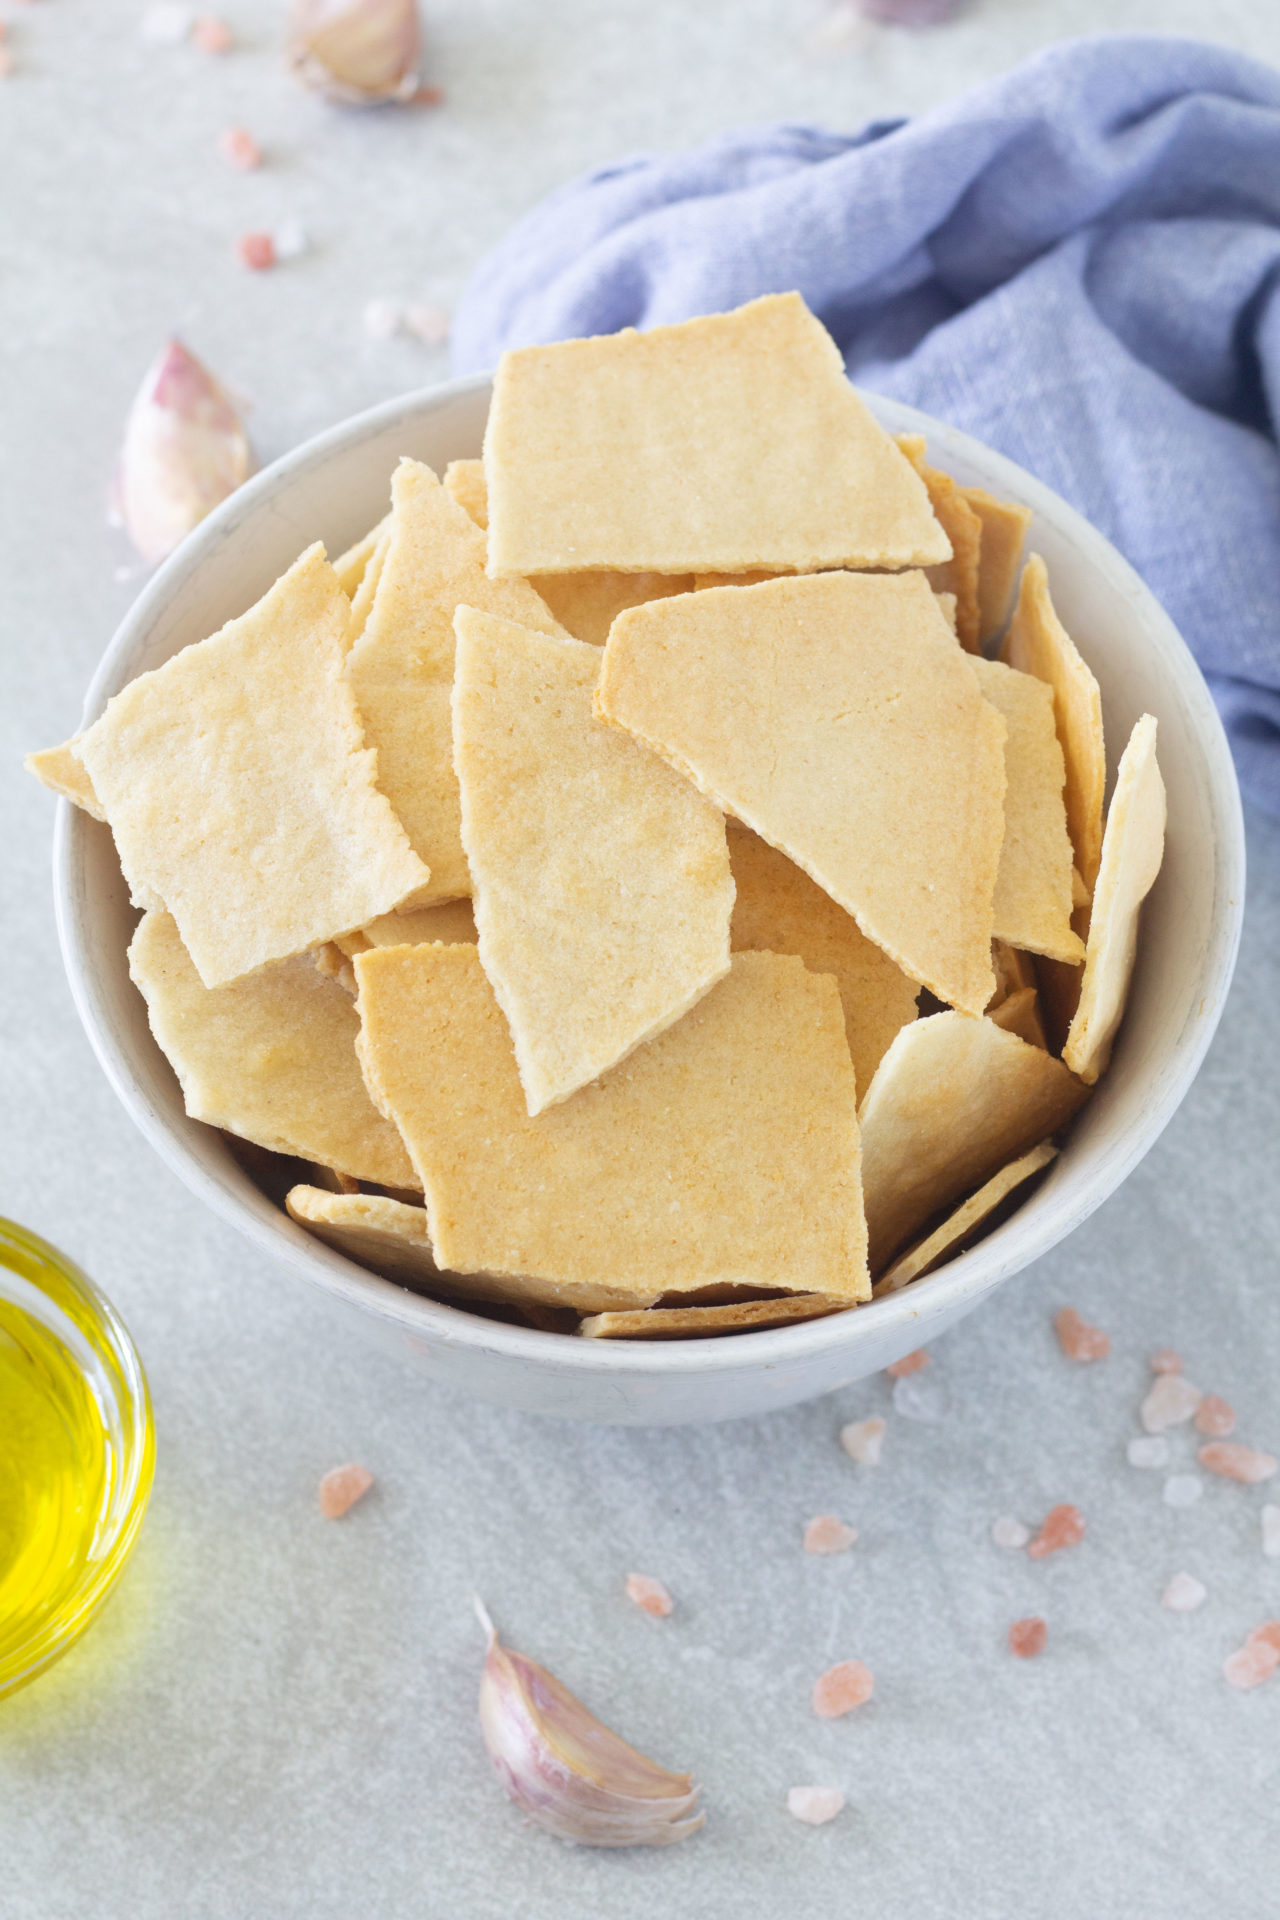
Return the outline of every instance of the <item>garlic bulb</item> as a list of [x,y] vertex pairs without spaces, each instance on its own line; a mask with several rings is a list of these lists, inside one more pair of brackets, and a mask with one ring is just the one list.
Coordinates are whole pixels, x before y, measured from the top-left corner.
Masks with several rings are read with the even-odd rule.
[[146,376],[127,416],[123,447],[112,490],[113,516],[123,523],[134,546],[148,563],[164,559],[208,512],[242,484],[252,470],[252,455],[242,423],[230,398],[205,367],[177,340],[168,341]]
[[416,0],[293,0],[288,44],[290,64],[303,83],[337,104],[361,106],[416,98],[419,92],[420,33]]
[[529,1818],[554,1835],[579,1844],[604,1847],[672,1844],[699,1830],[706,1815],[694,1809],[699,1791],[688,1775],[669,1772],[635,1750],[594,1717],[553,1675],[536,1663],[503,1647],[484,1609],[477,1600],[476,1608],[489,1640],[478,1699],[482,1732],[491,1761],[508,1795]]

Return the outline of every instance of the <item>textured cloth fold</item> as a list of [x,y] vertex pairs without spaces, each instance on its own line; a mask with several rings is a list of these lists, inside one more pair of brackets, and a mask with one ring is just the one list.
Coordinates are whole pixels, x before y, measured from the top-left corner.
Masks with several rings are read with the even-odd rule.
[[1119,36],[1066,42],[915,121],[877,123],[850,137],[803,127],[768,127],[727,134],[690,153],[642,155],[600,170],[554,193],[517,225],[477,271],[455,316],[453,353],[459,373],[490,367],[508,346],[663,323],[734,306],[761,293],[797,288],[838,340],[853,378],[964,428],[1036,473],[1106,533],[1142,573],[1191,644],[1219,701],[1247,793],[1280,813],[1280,73],[1226,50],[1194,41]]

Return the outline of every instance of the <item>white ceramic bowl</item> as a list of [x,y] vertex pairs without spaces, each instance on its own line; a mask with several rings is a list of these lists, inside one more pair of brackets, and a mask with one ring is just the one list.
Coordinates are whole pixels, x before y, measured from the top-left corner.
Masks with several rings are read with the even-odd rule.
[[[978,483],[1035,511],[1030,544],[1046,558],[1056,604],[1101,684],[1111,769],[1141,712],[1155,713],[1170,813],[1164,867],[1147,902],[1131,1001],[1111,1065],[1045,1180],[1000,1228],[933,1276],[851,1313],[767,1332],[686,1342],[593,1342],[505,1325],[420,1297],[377,1277],[311,1238],[259,1192],[216,1132],[186,1117],[176,1079],[151,1038],[143,1002],[128,978],[126,948],[135,921],[108,829],[63,802],[55,840],[55,880],[62,950],[78,1010],[107,1076],[137,1125],[180,1178],[265,1254],[348,1309],[347,1317],[408,1355],[426,1375],[518,1409],[607,1422],[650,1424],[711,1421],[785,1407],[880,1369],[944,1330],[1070,1232],[1114,1191],[1154,1142],[1184,1097],[1214,1031],[1234,967],[1243,907],[1243,832],[1237,785],[1224,733],[1197,667],[1170,620],[1126,562],[1076,512],[1022,470],[970,438],[904,406],[867,396],[887,428],[928,433],[931,456],[964,483]],[[313,440],[251,481],[211,516],[158,572],[114,636],[86,697],[86,725],[125,684],[245,610],[316,537],[336,556],[385,512],[390,472],[405,453],[441,471],[449,460],[480,454],[490,384],[481,377],[389,402]]]

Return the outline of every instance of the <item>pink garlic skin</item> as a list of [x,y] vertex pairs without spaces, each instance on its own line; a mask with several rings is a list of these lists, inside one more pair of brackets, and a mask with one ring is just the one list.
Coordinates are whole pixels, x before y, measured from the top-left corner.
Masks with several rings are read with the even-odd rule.
[[363,106],[413,99],[419,90],[420,32],[416,0],[294,0],[289,22],[288,57],[293,70],[302,83],[337,105]]
[[601,1847],[674,1844],[700,1829],[706,1816],[695,1809],[699,1791],[690,1776],[671,1773],[637,1752],[600,1722],[542,1666],[502,1647],[490,1626],[490,1639],[481,1680],[479,1706],[482,1733],[491,1762],[509,1798],[536,1824],[568,1842]]
[[127,416],[122,452],[113,485],[112,504],[138,553],[151,565],[165,559],[200,521],[248,478],[254,463],[244,427],[230,398],[209,372],[178,340],[170,340],[149,370]]

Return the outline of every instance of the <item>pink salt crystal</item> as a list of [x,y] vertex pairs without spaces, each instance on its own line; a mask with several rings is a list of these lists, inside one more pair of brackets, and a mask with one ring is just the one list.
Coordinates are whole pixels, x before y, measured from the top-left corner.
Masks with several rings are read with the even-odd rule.
[[882,1417],[874,1416],[864,1420],[848,1424],[841,1429],[840,1438],[841,1446],[857,1464],[877,1465],[880,1460],[886,1423]]
[[1181,1356],[1174,1350],[1165,1348],[1158,1350],[1151,1355],[1149,1364],[1153,1372],[1159,1374],[1181,1374],[1184,1364]]
[[1076,1362],[1087,1363],[1104,1358],[1109,1354],[1111,1346],[1110,1336],[1103,1331],[1086,1323],[1073,1307],[1065,1307],[1056,1315],[1054,1325],[1061,1348],[1066,1357]]
[[201,15],[196,18],[192,31],[192,38],[201,51],[211,54],[220,55],[229,51],[233,43],[233,37],[230,29],[222,19],[213,15]]
[[874,1677],[860,1660],[839,1662],[822,1674],[815,1684],[812,1696],[813,1710],[822,1718],[840,1717],[868,1701],[874,1692]]
[[1011,1652],[1017,1657],[1025,1659],[1034,1657],[1044,1650],[1047,1640],[1047,1625],[1041,1617],[1032,1616],[1015,1621],[1008,1630],[1008,1642]]
[[1274,1456],[1234,1441],[1215,1441],[1199,1449],[1198,1458],[1203,1466],[1215,1474],[1246,1484],[1257,1484],[1270,1478],[1277,1472],[1277,1461]]
[[318,1495],[321,1512],[327,1519],[341,1518],[373,1485],[373,1476],[364,1467],[354,1464],[347,1464],[331,1470],[323,1476],[319,1484]]
[[1230,1685],[1239,1690],[1249,1690],[1268,1680],[1280,1664],[1280,1651],[1265,1641],[1252,1641],[1244,1647],[1231,1654],[1223,1664],[1223,1674]]
[[1203,1583],[1185,1572],[1178,1572],[1169,1582],[1161,1598],[1161,1605],[1168,1610],[1181,1613],[1196,1611],[1203,1603],[1208,1592]]
[[822,1515],[814,1518],[807,1523],[803,1538],[803,1545],[806,1552],[817,1555],[833,1555],[847,1551],[857,1540],[857,1531],[831,1515]]
[[14,62],[13,55],[7,47],[0,46],[0,78],[7,78],[12,75],[14,68]]
[[236,243],[236,252],[242,264],[256,272],[272,268],[276,262],[276,250],[271,235],[263,232],[249,232],[239,237]]
[[239,126],[225,128],[218,138],[218,149],[223,158],[239,170],[253,170],[261,165],[262,155],[257,142],[246,128]]
[[991,1535],[994,1543],[1001,1547],[1016,1550],[1026,1546],[1030,1537],[1029,1529],[1013,1516],[1005,1515],[997,1518],[992,1526]]
[[1254,1628],[1246,1638],[1246,1646],[1261,1644],[1268,1646],[1280,1654],[1280,1620],[1269,1620]]
[[1038,1534],[1027,1547],[1028,1557],[1039,1558],[1079,1543],[1085,1532],[1085,1518],[1075,1505],[1059,1504],[1049,1511]]
[[931,1355],[924,1349],[918,1349],[889,1365],[885,1370],[888,1375],[896,1379],[915,1374],[931,1364]]
[[829,1787],[798,1787],[790,1788],[787,1795],[787,1810],[797,1820],[813,1826],[825,1824],[837,1816],[845,1805],[845,1795],[840,1789]]
[[670,1594],[664,1585],[653,1577],[633,1572],[627,1576],[625,1587],[626,1595],[637,1607],[654,1617],[666,1617],[672,1612],[674,1603]]
[[428,345],[442,345],[448,340],[451,323],[450,314],[444,309],[433,305],[418,304],[406,306],[401,321],[405,332],[422,343]]
[[1166,1372],[1160,1374],[1142,1403],[1140,1414],[1142,1425],[1148,1433],[1156,1433],[1190,1419],[1197,1410],[1203,1397],[1201,1391],[1179,1374]]
[[1236,1411],[1220,1396],[1209,1394],[1204,1397],[1196,1414],[1194,1424],[1201,1433],[1218,1438],[1224,1438],[1233,1432],[1236,1422]]

